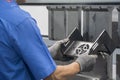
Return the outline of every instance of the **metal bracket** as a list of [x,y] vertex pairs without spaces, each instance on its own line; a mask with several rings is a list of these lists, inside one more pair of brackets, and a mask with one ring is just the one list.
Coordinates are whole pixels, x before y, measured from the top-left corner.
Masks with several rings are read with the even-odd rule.
[[114,43],[108,34],[104,29],[102,32],[95,41],[92,46],[89,53],[92,54],[94,54],[98,52],[99,51],[105,51],[101,48],[104,46],[107,50],[107,52],[109,55],[112,54],[116,47]]
[[106,31],[104,29],[102,32],[94,42],[85,42],[81,40],[83,40],[80,34],[76,34],[78,33],[77,30],[78,29],[74,29],[72,33],[70,34],[68,38],[69,38],[69,40],[66,44],[62,45],[63,47],[62,46],[62,50],[64,54],[64,55],[73,56],[79,56],[81,54],[86,54],[84,53],[89,54],[95,54],[99,52],[103,52],[103,51],[107,52],[107,54],[111,55],[109,54],[113,54],[112,53],[116,47],[114,44],[112,40]]

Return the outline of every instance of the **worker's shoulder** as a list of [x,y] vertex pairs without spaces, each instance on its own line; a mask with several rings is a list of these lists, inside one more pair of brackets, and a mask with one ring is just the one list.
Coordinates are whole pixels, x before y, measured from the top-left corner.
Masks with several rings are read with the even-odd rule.
[[0,13],[0,18],[1,18],[10,23],[11,24],[17,25],[24,21],[26,18],[31,18],[30,14],[27,12],[19,8],[13,8],[15,9],[8,10],[4,10],[1,12]]

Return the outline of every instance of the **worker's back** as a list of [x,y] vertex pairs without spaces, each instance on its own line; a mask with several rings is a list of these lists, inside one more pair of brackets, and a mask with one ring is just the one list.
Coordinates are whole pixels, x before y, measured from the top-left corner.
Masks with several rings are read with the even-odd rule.
[[[0,3],[0,80],[31,80],[30,77],[30,75],[26,72],[28,72],[26,68],[25,70],[25,65],[21,59],[21,57],[19,55],[18,51],[14,48],[16,46],[12,44],[14,44],[14,40],[12,40],[11,35],[12,34],[14,34],[14,30],[17,29],[18,29],[17,26],[18,25],[26,18],[27,18],[27,16],[24,11],[18,9],[20,8],[15,4],[17,3],[12,2],[9,4],[8,4],[1,0]],[[19,16],[14,15],[16,14]],[[16,54],[17,52],[18,54]]]
[[16,4],[15,0],[0,0],[0,80],[38,80],[43,79],[47,76],[51,74],[56,68],[56,65],[53,60],[47,48],[42,39],[42,37],[39,30],[35,20],[26,12],[20,9],[18,5]]

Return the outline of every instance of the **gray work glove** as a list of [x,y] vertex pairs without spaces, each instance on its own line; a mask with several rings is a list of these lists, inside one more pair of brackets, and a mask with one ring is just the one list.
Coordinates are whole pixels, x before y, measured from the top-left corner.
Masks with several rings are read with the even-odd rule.
[[63,57],[63,53],[61,51],[61,46],[62,44],[67,42],[68,40],[69,39],[65,39],[58,41],[50,47],[48,48],[50,52],[52,57],[57,60],[61,60]]
[[92,70],[94,66],[95,62],[96,64],[97,55],[93,55],[83,54],[79,56],[78,57],[76,60],[76,62],[80,64],[80,72],[88,72]]

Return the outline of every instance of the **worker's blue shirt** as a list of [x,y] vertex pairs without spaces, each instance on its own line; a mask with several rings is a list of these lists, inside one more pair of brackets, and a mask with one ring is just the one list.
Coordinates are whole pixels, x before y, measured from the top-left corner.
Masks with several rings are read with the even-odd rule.
[[[16,3],[14,2],[16,1],[8,0],[0,0],[0,80],[38,80],[43,79],[55,71],[56,67],[56,65],[51,57],[49,52],[46,46],[43,41],[39,30],[36,24],[36,21],[26,12],[20,9]],[[13,2],[10,2],[11,1]]]

